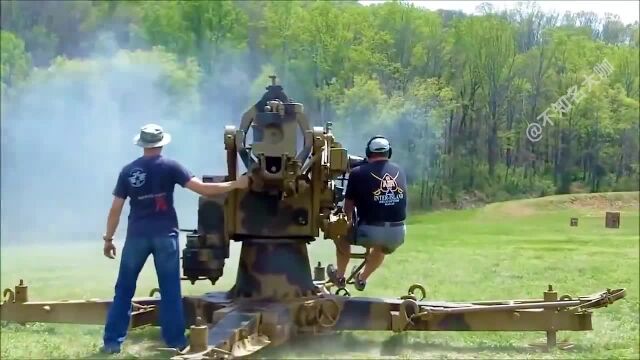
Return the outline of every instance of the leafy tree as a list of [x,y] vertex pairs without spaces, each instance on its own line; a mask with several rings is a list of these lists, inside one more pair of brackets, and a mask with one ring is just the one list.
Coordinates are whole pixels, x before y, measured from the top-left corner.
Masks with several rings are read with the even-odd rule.
[[216,68],[225,49],[232,50],[245,47],[247,40],[247,17],[232,1],[179,1],[177,15],[185,26],[186,33],[192,35],[195,52],[204,71],[210,73]]
[[[478,15],[470,16],[454,11],[431,11],[398,1],[364,7],[356,1],[166,1],[55,2],[7,0],[1,3],[3,101],[8,90],[17,95],[7,102],[11,107],[20,102],[20,82],[28,76],[28,84],[50,84],[53,76],[57,81],[74,83],[71,99],[85,99],[99,74],[131,74],[125,65],[148,69],[135,74],[152,73],[155,81],[140,80],[147,88],[118,89],[120,81],[111,81],[104,91],[156,91],[162,94],[161,108],[179,115],[200,110],[213,99],[222,99],[234,113],[250,104],[262,93],[270,75],[275,74],[294,100],[302,103],[315,126],[331,120],[342,143],[358,154],[370,135],[385,134],[395,143],[395,159],[408,169],[417,206],[428,208],[474,195],[483,201],[577,191],[638,190],[638,146],[639,50],[638,23],[624,25],[617,16],[580,12],[562,14],[545,13],[533,2],[521,3],[511,10],[498,10],[487,3],[480,5]],[[535,123],[544,124],[540,138],[531,140],[527,131]],[[125,100],[113,100],[136,109]]]
[[0,31],[0,47],[1,51],[0,70],[0,78],[3,88],[17,85],[25,79],[29,73],[31,65],[30,55],[26,53],[25,48],[24,41],[11,32],[5,31]]

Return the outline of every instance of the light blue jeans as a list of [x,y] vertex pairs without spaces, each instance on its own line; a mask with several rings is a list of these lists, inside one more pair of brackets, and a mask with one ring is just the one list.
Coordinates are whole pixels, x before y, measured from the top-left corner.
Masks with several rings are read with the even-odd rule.
[[180,279],[180,256],[178,235],[168,235],[160,237],[128,237],[122,250],[119,271],[113,301],[108,311],[103,339],[105,348],[119,350],[126,337],[131,317],[132,306],[131,301],[135,293],[138,277],[149,255],[153,254],[155,268],[160,290],[160,296],[159,317],[162,336],[167,346],[177,348],[187,345],[185,334],[185,322],[183,310]]

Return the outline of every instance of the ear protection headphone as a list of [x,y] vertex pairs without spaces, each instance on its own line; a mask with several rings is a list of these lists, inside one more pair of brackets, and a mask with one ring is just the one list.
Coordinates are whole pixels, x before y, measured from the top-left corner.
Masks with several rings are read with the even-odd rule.
[[388,159],[389,158],[391,158],[392,152],[392,148],[389,140],[385,137],[381,135],[377,135],[373,137],[367,142],[367,143],[365,151],[366,156],[369,157],[374,153],[369,149],[369,148],[373,140],[378,139],[384,139],[388,141],[389,141]]

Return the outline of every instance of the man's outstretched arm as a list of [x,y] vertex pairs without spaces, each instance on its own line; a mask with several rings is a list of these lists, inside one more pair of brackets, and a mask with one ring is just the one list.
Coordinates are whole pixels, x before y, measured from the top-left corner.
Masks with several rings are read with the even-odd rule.
[[205,183],[200,179],[196,177],[192,177],[185,185],[185,187],[201,195],[206,196],[213,196],[226,193],[231,191],[235,189],[243,189],[247,187],[249,183],[249,179],[247,175],[242,175],[236,180],[226,182],[216,183]]

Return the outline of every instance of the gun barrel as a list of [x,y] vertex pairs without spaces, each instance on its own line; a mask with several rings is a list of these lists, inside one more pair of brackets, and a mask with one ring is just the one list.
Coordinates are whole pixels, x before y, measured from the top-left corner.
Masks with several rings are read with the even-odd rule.
[[359,156],[348,154],[349,169],[352,169],[357,167],[367,162],[368,161],[364,158]]

